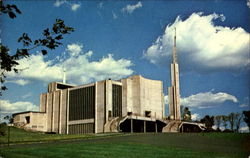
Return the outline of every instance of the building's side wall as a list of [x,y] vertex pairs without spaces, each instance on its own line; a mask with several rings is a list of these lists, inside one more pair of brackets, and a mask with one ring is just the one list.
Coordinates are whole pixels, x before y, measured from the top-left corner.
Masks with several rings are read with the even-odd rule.
[[105,106],[107,107],[103,107],[107,110],[105,111],[106,113],[106,119],[105,121],[107,122],[109,118],[109,113],[111,118],[112,116],[112,80],[106,80],[105,83],[106,87],[105,92],[106,96],[105,98],[106,102]]
[[30,122],[32,130],[41,131],[46,132],[47,130],[47,125],[45,120],[47,119],[47,115],[44,113],[31,113],[31,118]]
[[161,81],[151,80],[140,77],[140,92],[141,114],[143,116],[145,116],[145,111],[150,111],[151,113],[151,117],[162,119],[163,115],[162,110],[163,112],[162,101],[163,103],[162,96],[163,86]]
[[[39,113],[27,112],[29,113],[24,113],[15,115],[13,119],[14,123],[15,126],[30,130],[37,131],[41,131],[46,132],[47,129],[46,124],[46,114],[44,113]],[[29,121],[28,123],[26,117],[29,117]]]
[[46,111],[47,115],[47,132],[52,132],[53,115],[53,93],[47,93],[47,107]]
[[61,91],[57,91],[53,92],[53,114],[51,115],[53,115],[52,119],[53,117],[52,130],[54,132],[59,133],[59,122],[60,112],[59,114],[60,108],[60,95]]
[[95,133],[100,133],[104,132],[105,117],[104,114],[104,101],[105,101],[104,97],[105,97],[104,93],[105,87],[104,88],[105,84],[105,81],[100,81],[102,82],[96,82],[96,103],[95,108],[96,106],[95,115]]
[[140,104],[140,80],[139,76],[133,76],[122,80],[123,90],[123,108],[124,108],[128,109],[125,111],[129,112],[132,112],[134,116],[135,115],[141,115]]
[[146,79],[140,76],[133,76],[122,80],[123,88],[123,107],[127,107],[127,112],[132,112],[133,115],[144,116],[145,116],[145,111],[147,111],[151,112],[151,117],[162,119],[163,115],[164,105],[163,107],[164,102],[162,93],[163,91],[163,85],[161,81],[152,80]]
[[60,116],[59,131],[60,134],[66,134],[67,130],[66,132],[67,122],[67,108],[68,94],[68,90],[66,89],[67,90],[63,90],[61,91],[60,106]]
[[47,109],[46,105],[47,97],[47,93],[44,93],[40,95],[40,112],[46,112],[46,107]]
[[128,97],[128,93],[131,93],[128,88],[129,81],[124,79],[122,81],[122,116],[125,116],[129,113],[127,112],[131,112],[132,110],[131,105],[129,108],[128,105],[128,100],[129,102]]
[[95,131],[95,127],[96,99],[96,87],[93,83],[89,85],[81,86],[69,89],[68,105],[67,114],[68,117],[67,126],[68,127],[67,134],[73,134],[90,133],[94,133]]

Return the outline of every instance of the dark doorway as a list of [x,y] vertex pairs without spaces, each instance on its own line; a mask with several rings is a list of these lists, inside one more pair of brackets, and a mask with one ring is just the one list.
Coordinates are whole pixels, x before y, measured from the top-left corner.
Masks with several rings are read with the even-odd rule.
[[25,117],[27,125],[29,122],[30,124],[30,116],[27,116]]

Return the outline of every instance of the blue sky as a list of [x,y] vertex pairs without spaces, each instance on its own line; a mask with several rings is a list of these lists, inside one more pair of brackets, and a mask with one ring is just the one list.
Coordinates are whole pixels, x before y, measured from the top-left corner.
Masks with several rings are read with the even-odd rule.
[[[170,67],[173,38],[173,28],[177,27],[177,51],[180,68],[180,81],[182,105],[190,108],[194,118],[200,118],[207,114],[211,115],[228,114],[232,112],[240,112],[244,110],[249,110],[249,98],[250,94],[249,83],[249,68],[250,60],[249,35],[250,29],[249,25],[250,17],[249,12],[250,2],[245,0],[233,0],[189,1],[185,0],[171,1],[68,1],[31,1],[18,0],[8,2],[16,4],[22,12],[16,19],[12,20],[5,15],[1,17],[1,40],[3,44],[8,46],[12,52],[21,47],[16,41],[25,31],[33,39],[41,37],[42,30],[51,26],[57,18],[63,19],[67,25],[75,28],[75,32],[64,37],[62,46],[54,51],[50,51],[46,57],[34,50],[31,57],[20,61],[19,69],[24,69],[20,74],[8,73],[6,84],[9,90],[5,92],[1,98],[1,116],[10,113],[38,109],[40,93],[46,92],[48,83],[52,81],[61,81],[63,67],[67,72],[68,83],[81,84],[109,78],[116,79],[124,78],[128,76],[139,74],[147,78],[164,81],[164,92],[167,97],[167,88],[170,84]],[[165,110],[168,114],[168,106]]]

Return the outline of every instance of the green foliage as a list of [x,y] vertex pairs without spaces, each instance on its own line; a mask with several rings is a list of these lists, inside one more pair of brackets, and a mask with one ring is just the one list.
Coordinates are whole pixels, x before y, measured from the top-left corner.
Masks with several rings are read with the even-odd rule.
[[214,117],[215,123],[217,127],[217,130],[219,130],[220,124],[221,126],[222,116],[220,115],[218,115]]
[[21,14],[21,12],[17,7],[16,5],[9,5],[11,4],[4,5],[2,0],[0,2],[0,16],[3,12],[4,14],[8,14],[8,16],[12,19],[16,18],[16,13]]
[[222,119],[223,125],[226,131],[227,126],[228,116],[224,115],[222,115]]
[[[4,136],[6,135],[7,128],[7,124],[5,123],[1,123],[0,126],[0,136]],[[1,138],[2,137],[0,137],[0,138]]]
[[191,121],[191,113],[188,107],[185,107],[183,111],[183,120],[187,121]]
[[[24,48],[17,48],[16,52],[14,55],[10,55],[9,52],[9,48],[1,43],[0,44],[0,59],[1,69],[0,80],[1,84],[0,95],[1,97],[3,91],[7,90],[7,88],[4,84],[6,77],[5,73],[13,71],[17,73],[20,71],[15,67],[20,64],[18,62],[19,59],[28,57],[31,53],[30,51],[36,48],[40,48],[40,52],[44,55],[48,54],[48,50],[52,50],[58,47],[63,44],[60,42],[63,38],[63,35],[72,33],[74,30],[74,28],[65,25],[63,20],[57,18],[51,29],[47,28],[43,30],[42,37],[34,40],[31,39],[27,33],[23,33],[21,37],[18,38],[18,43],[22,43],[23,47]],[[4,5],[2,1],[0,1],[0,14],[8,14],[11,19],[16,18],[16,14],[14,13],[18,13],[21,14],[21,12],[17,7],[16,5]]]
[[205,123],[205,125],[209,131],[212,130],[212,126],[214,125],[214,116],[211,116],[207,115],[199,121],[202,123]]
[[235,113],[230,113],[228,116],[228,120],[230,124],[231,128],[232,131],[234,128],[234,126],[235,122],[234,124],[236,115]]
[[248,111],[243,111],[244,119],[243,119],[247,125],[250,130],[250,110]]

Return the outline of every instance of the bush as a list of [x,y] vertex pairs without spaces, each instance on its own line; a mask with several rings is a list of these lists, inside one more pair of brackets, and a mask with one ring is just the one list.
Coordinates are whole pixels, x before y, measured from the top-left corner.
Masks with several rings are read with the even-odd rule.
[[1,123],[0,126],[0,136],[5,136],[6,134],[7,128],[7,124],[5,123]]

